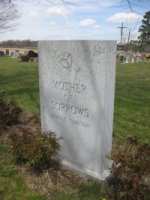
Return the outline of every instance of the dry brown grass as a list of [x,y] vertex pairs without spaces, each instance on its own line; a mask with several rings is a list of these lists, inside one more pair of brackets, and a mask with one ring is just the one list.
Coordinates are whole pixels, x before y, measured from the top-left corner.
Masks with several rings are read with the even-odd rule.
[[85,178],[79,176],[75,173],[69,170],[62,167],[56,170],[54,169],[47,170],[41,173],[42,174],[37,174],[33,173],[29,170],[27,166],[18,166],[17,169],[20,175],[24,177],[25,181],[29,187],[30,188],[33,190],[39,191],[40,193],[44,195],[49,199],[51,199],[52,193],[57,191],[60,189],[66,187],[64,188],[74,189],[79,185],[84,182],[87,182],[88,180],[89,179]]

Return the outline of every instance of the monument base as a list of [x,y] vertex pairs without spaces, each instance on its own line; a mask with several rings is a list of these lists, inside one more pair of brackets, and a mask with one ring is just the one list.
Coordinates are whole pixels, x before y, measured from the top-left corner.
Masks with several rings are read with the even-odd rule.
[[98,172],[94,172],[94,171],[87,168],[83,168],[72,163],[67,161],[68,160],[61,160],[61,164],[75,171],[76,171],[81,174],[82,177],[83,175],[83,174],[92,178],[93,178],[103,181],[107,179],[107,177],[111,176],[110,175],[110,171],[109,169],[105,169],[100,175]]

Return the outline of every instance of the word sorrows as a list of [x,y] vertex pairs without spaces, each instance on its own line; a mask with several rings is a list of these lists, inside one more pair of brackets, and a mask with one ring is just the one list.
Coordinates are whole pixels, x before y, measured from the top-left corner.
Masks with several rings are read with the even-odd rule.
[[88,116],[89,118],[89,113],[88,108],[81,107],[81,106],[66,104],[67,103],[58,102],[54,100],[51,100],[51,102],[50,106],[51,110],[63,112],[70,114],[76,115],[80,115],[87,118]]

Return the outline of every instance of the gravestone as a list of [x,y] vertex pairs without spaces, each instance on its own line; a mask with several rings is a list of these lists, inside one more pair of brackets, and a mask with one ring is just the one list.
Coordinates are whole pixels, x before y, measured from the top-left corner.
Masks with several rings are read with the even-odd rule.
[[60,153],[62,164],[83,174],[86,174],[98,179],[104,179],[108,174],[108,168],[110,165],[110,161],[105,157],[111,152],[112,140],[113,109],[114,105],[115,75],[116,41],[40,41],[38,45],[39,55],[40,86],[41,118],[42,130],[43,132],[51,130],[55,132],[57,136],[62,138],[60,142],[61,146],[61,151]]
[[17,51],[13,52],[11,57],[15,59],[18,58],[19,58],[20,54],[19,51],[15,50]]

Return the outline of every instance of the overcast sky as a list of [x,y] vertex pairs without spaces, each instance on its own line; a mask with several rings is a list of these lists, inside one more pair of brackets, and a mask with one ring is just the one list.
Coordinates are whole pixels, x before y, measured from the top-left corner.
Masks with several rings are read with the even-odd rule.
[[130,9],[125,0],[69,0],[73,5],[59,3],[59,0],[55,0],[58,2],[56,4],[47,2],[46,0],[28,0],[24,1],[20,0],[17,4],[21,17],[16,21],[17,25],[14,30],[8,31],[0,35],[0,40],[17,39],[24,40],[22,39],[40,40],[63,39],[101,39],[118,40],[119,42],[120,36],[120,31],[117,27],[121,25],[121,22],[124,22],[124,26],[128,27],[124,32],[124,40],[127,40],[128,30],[130,27],[132,30],[131,38],[135,40],[138,34],[138,29],[141,24],[141,20],[144,13],[150,10],[150,1],[144,0],[131,0],[134,2],[133,9],[137,12],[131,12]]

